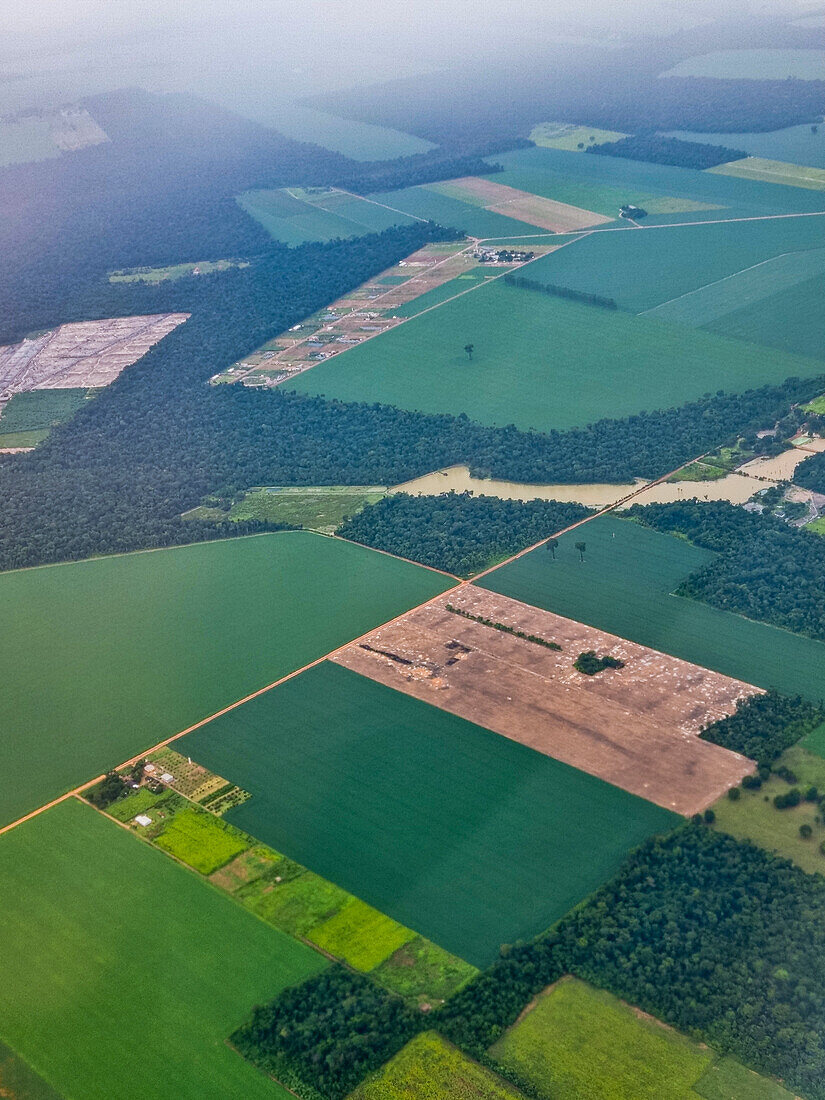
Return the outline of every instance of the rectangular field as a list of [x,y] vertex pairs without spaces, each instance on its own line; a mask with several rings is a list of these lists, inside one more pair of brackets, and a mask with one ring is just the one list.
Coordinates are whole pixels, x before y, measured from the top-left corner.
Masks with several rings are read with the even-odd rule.
[[313,241],[327,241],[337,238],[350,238],[382,230],[393,225],[410,224],[415,220],[400,211],[391,211],[382,206],[326,188],[318,188],[306,190],[291,188],[279,190],[254,190],[245,192],[238,197],[238,204],[275,239],[294,246]]
[[446,577],[358,546],[306,532],[286,532],[0,574],[0,597],[4,610],[4,629],[0,638],[0,723],[4,731],[0,749],[0,823],[6,823],[316,658],[450,586]]
[[[640,318],[507,285],[499,279],[413,319],[300,375],[286,384],[299,390],[345,401],[375,401],[430,413],[464,413],[482,423],[543,431],[581,426],[604,417],[625,417],[647,409],[674,407],[720,388],[734,392],[769,383],[777,383],[790,376],[814,376],[822,372],[821,361],[788,355],[650,318]],[[597,237],[620,241],[643,233],[628,231],[590,236],[551,253],[547,260],[575,253]],[[532,279],[546,259],[540,259],[519,270]],[[464,348],[469,341],[475,346],[471,363]]]
[[478,177],[464,177],[428,186],[432,189],[484,209],[522,220],[555,233],[565,233],[612,221],[610,217],[575,206],[529,193],[492,180]]
[[784,289],[778,289],[768,297],[736,309],[706,324],[707,329],[722,335],[753,342],[777,349],[825,360],[825,312],[820,308],[825,294],[825,274],[818,274]]
[[197,877],[73,799],[20,826],[0,839],[0,928],[4,946],[0,1036],[66,1100],[143,1100],[158,1093],[181,1100],[201,1100],[206,1096],[287,1099],[288,1094],[234,1053],[224,1041],[255,1004],[264,1002],[284,988],[320,971],[327,963],[314,951],[259,921]]
[[[341,651],[334,660],[341,665],[485,727],[676,812],[689,815],[702,810],[755,769],[752,761],[697,738],[702,727],[734,711],[737,701],[755,691],[750,686],[483,589],[470,586],[416,610]],[[589,677],[572,667],[579,654],[590,650],[620,658],[626,667]],[[560,652],[486,625],[496,623],[561,645]],[[448,609],[454,608],[485,619],[487,624],[470,620]]]
[[[543,608],[738,679],[819,701],[825,676],[825,643],[723,611],[701,602],[671,595],[684,577],[708,564],[714,555],[679,538],[651,530],[629,520],[601,517],[560,538],[555,562],[543,547],[497,570],[478,582],[480,586]],[[587,544],[583,563],[574,546],[578,540]]]
[[756,133],[704,133],[673,131],[666,135],[688,141],[702,142],[745,149],[755,158],[762,158],[774,161],[825,168],[825,127],[819,126],[814,133],[809,123],[773,131]]
[[253,793],[252,799],[228,813],[226,819],[476,966],[490,965],[501,943],[535,936],[603,882],[618,867],[628,850],[653,832],[668,829],[678,818],[669,812],[535,751],[327,661],[185,737],[179,749]]
[[780,255],[825,248],[825,215],[652,227],[636,230],[594,232],[569,247],[557,251],[529,266],[530,278],[578,291],[613,298],[621,308],[639,314]]
[[811,167],[758,157],[750,156],[745,159],[730,162],[708,170],[716,173],[817,190],[825,190],[825,169]]

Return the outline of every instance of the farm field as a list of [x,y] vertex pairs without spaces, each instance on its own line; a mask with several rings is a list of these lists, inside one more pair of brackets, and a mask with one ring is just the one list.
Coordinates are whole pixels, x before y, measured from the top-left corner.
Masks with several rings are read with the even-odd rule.
[[523,1094],[487,1068],[475,1062],[435,1032],[424,1032],[413,1039],[377,1073],[368,1078],[350,1095],[350,1100],[432,1100],[436,1097],[440,1100],[518,1100]]
[[[475,966],[489,965],[501,943],[536,935],[609,877],[629,849],[651,833],[668,828],[677,818],[667,811],[496,734],[326,661],[184,738],[177,748],[252,793],[252,799],[226,814],[229,821]],[[488,876],[495,867],[494,889]]]
[[[533,1089],[536,1096],[550,1100],[662,1100],[692,1100],[699,1096],[715,1100],[758,1100],[792,1100],[792,1095],[772,1080],[759,1077],[731,1059],[720,1059],[714,1051],[631,1007],[610,994],[569,976],[547,989],[490,1050],[491,1057]],[[753,1081],[753,1093],[746,1087]]]
[[59,157],[63,153],[108,141],[107,135],[84,108],[68,108],[40,111],[33,110],[21,112],[17,118],[0,118],[0,167]]
[[575,244],[541,259],[530,266],[530,278],[575,290],[613,298],[621,308],[640,313],[781,255],[825,248],[825,215],[739,222],[733,221],[699,225],[652,228],[636,231],[592,233]]
[[764,79],[781,80],[789,78],[821,80],[825,65],[825,50],[803,49],[781,49],[767,48],[717,51],[689,58],[681,62],[660,76],[729,78],[734,79]]
[[[480,588],[469,587],[451,593],[348,646],[333,659],[338,664],[578,768],[674,812],[690,815],[703,809],[755,768],[750,760],[699,739],[702,727],[734,711],[737,701],[754,692],[750,686]],[[591,650],[621,659],[625,667],[589,678],[572,667],[579,654]],[[554,643],[556,650],[513,634],[513,630]],[[495,623],[505,624],[510,633],[492,628]]]
[[[764,688],[774,687],[782,692],[819,701],[825,670],[825,644],[712,607],[699,601],[671,596],[683,578],[711,561],[713,554],[678,538],[647,529],[632,521],[602,517],[589,521],[584,530],[561,536],[554,562],[543,547],[502,567],[478,582],[480,586],[551,611]],[[587,543],[583,563],[575,547],[576,540]]]
[[[375,193],[371,198],[417,218],[437,221],[444,226],[453,228],[474,237],[492,239],[510,237],[546,235],[548,230],[529,221],[492,210],[486,210],[476,202],[467,202],[437,190],[442,185],[422,185],[396,191]],[[498,183],[507,182],[496,177]]]
[[489,178],[466,177],[428,185],[429,189],[478,207],[507,216],[514,216],[554,233],[567,233],[611,221],[611,217],[556,201],[505,185]]
[[[327,964],[317,953],[258,921],[172,861],[138,841],[88,807],[72,799],[2,837],[0,845],[0,880],[3,894],[4,994],[0,1008],[0,1035],[66,1100],[139,1100],[156,1093],[160,1061],[166,1095],[197,1100],[207,1095],[284,1098],[289,1095],[230,1050],[223,1041],[248,1013],[252,1005],[321,970]],[[161,986],[156,975],[167,975]]]
[[32,431],[10,432],[6,432],[0,433],[0,449],[14,450],[17,449],[30,449],[36,446],[44,440],[49,434],[48,430],[30,430]]
[[775,131],[760,133],[700,133],[680,131],[673,131],[666,135],[688,141],[704,142],[747,150],[753,156],[788,163],[825,168],[825,127],[819,126],[814,132],[808,123]]
[[[0,799],[0,822],[5,823],[137,753],[448,587],[450,581],[435,573],[348,543],[305,532],[286,532],[12,572],[0,576],[5,623],[0,649],[6,674],[0,687],[0,721],[6,733],[0,748],[0,769],[6,780]],[[311,575],[311,591],[301,581]]]
[[267,101],[265,108],[266,122],[283,134],[300,141],[310,142],[341,153],[357,161],[384,160],[426,152],[434,147],[430,142],[410,134],[380,126],[347,119],[295,103]]
[[[820,807],[815,803],[803,801],[797,806],[778,810],[773,803],[774,797],[786,793],[794,786],[804,794],[812,786],[825,792],[825,760],[810,747],[822,733],[816,732],[786,751],[775,766],[784,765],[798,778],[793,784],[773,775],[756,790],[743,789],[737,802],[722,797],[713,807],[716,817],[714,827],[743,840],[747,840],[791,860],[807,872],[825,874],[825,854],[819,849],[825,840],[825,827],[822,823]],[[800,836],[800,826],[810,826],[811,834],[807,839]]]
[[126,269],[110,273],[109,282],[114,284],[139,282],[154,285],[166,281],[172,281],[191,275],[204,275],[222,271],[235,267],[243,268],[249,266],[247,261],[226,260],[189,262],[158,268],[142,268]]
[[93,396],[86,387],[74,389],[43,389],[13,394],[0,413],[0,437],[12,432],[47,430],[56,424],[71,417],[82,405],[87,397]]
[[[676,406],[718,389],[737,391],[795,376],[816,376],[822,369],[820,361],[787,356],[739,341],[725,340],[651,318],[640,318],[511,286],[498,281],[446,304],[300,375],[287,385],[301,391],[347,401],[375,401],[430,413],[463,413],[483,423],[544,431],[583,425],[604,417],[624,417],[646,409]],[[550,260],[586,247],[593,237],[550,254]],[[531,278],[538,277],[543,258],[526,268]],[[475,349],[471,363],[462,349],[470,341]],[[627,235],[609,232],[601,237],[621,241]],[[555,281],[552,267],[544,267],[545,277]],[[670,370],[661,370],[662,361],[670,364]]]
[[817,190],[825,190],[825,169],[811,167],[751,156],[746,159],[730,162],[708,170],[716,173]]
[[529,134],[529,139],[539,146],[574,151],[592,144],[600,144],[619,140],[629,136],[625,133],[563,123],[544,122],[536,125]]
[[355,515],[367,505],[382,499],[386,492],[385,487],[329,486],[311,487],[259,487],[250,489],[226,511],[221,507],[212,507],[207,503],[184,514],[184,518],[225,519],[234,521],[261,520],[290,524],[329,534],[333,533],[345,519]]
[[394,212],[367,200],[330,189],[313,188],[304,190],[292,188],[279,190],[258,190],[245,192],[236,199],[241,207],[262,226],[274,238],[288,245],[298,245],[312,241],[327,241],[337,238],[348,238],[382,230],[392,225],[409,224],[414,220],[401,212]]
[[825,292],[825,274],[818,274],[750,304],[743,306],[707,323],[705,327],[710,331],[734,338],[747,340],[780,350],[825,360],[825,316],[820,308]]

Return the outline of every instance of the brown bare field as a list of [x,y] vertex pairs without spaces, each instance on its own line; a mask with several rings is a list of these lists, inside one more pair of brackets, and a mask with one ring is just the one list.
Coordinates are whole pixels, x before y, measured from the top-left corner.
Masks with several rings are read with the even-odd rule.
[[[345,648],[331,659],[357,672],[465,718],[685,816],[703,810],[755,768],[754,761],[698,738],[701,727],[734,711],[737,701],[760,689],[509,598],[466,585],[406,615]],[[578,653],[591,650],[621,658],[626,667],[587,677],[572,668]],[[446,610],[447,604],[563,646],[559,652],[467,619]]]
[[120,318],[65,324],[54,330],[17,344],[0,347],[0,400],[6,399],[15,393],[41,389],[76,388],[95,388],[109,385],[122,370],[136,362],[157,342],[188,318],[189,314],[173,313]]
[[463,192],[476,200],[481,199],[485,209],[511,217],[554,232],[569,232],[609,222],[614,219],[595,212],[539,196],[492,181],[477,177],[464,177],[447,181],[452,193]]

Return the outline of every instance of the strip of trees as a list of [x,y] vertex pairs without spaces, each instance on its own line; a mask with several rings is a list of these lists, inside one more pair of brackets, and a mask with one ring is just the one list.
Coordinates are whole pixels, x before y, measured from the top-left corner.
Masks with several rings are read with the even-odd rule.
[[681,140],[653,133],[644,133],[611,142],[587,146],[585,151],[589,153],[701,170],[747,157],[748,153],[742,150],[718,145]]

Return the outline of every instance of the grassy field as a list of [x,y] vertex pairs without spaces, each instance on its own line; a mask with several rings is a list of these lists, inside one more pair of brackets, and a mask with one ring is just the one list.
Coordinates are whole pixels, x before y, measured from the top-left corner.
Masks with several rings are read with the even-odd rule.
[[[726,340],[652,318],[639,318],[511,286],[498,281],[441,306],[300,375],[290,386],[296,389],[346,401],[375,401],[430,413],[464,413],[483,423],[541,430],[579,426],[604,417],[624,417],[651,408],[676,406],[721,388],[736,391],[797,375],[810,376],[822,373],[821,361],[787,356],[738,341]],[[586,246],[587,239],[560,250],[558,257]],[[470,341],[476,348],[471,363],[462,349]],[[526,269],[533,275],[542,260]],[[616,240],[625,234],[603,234]]]
[[0,1036],[67,1100],[142,1100],[159,1092],[182,1100],[215,1096],[287,1099],[286,1093],[229,1049],[223,1041],[257,1003],[263,1003],[284,988],[317,972],[326,964],[317,953],[260,922],[174,862],[131,837],[90,808],[70,800],[4,836],[0,845],[0,887],[4,900],[0,918],[4,948]]
[[805,166],[751,156],[746,159],[730,162],[708,170],[717,173],[816,190],[825,190],[825,169]]
[[563,123],[545,122],[535,126],[529,135],[530,140],[539,146],[572,151],[580,150],[589,145],[617,141],[629,135],[624,133]]
[[0,1095],[6,1100],[63,1100],[58,1092],[39,1076],[7,1045],[0,1041]]
[[38,390],[15,394],[5,406],[0,417],[0,434],[27,432],[38,430],[46,430],[69,418],[82,406],[90,391],[84,388]]
[[820,80],[825,69],[825,50],[803,49],[766,49],[723,50],[695,56],[682,61],[661,76],[728,78],[735,79],[766,79],[781,80],[789,78]]
[[812,277],[751,304],[733,311],[706,325],[708,331],[757,343],[780,350],[817,358],[821,360],[825,359],[825,314],[820,307],[825,293],[825,273]]
[[792,1100],[791,1095],[771,1079],[759,1077],[732,1059],[718,1057],[713,1051],[627,1005],[605,991],[594,988],[574,978],[565,978],[539,997],[532,1008],[491,1048],[490,1055],[532,1089],[537,1097],[552,1100],[684,1100]]
[[355,969],[365,972],[372,970],[414,938],[415,933],[356,898],[352,898],[333,916],[312,929],[308,939],[323,950],[348,961]]
[[210,813],[192,807],[175,814],[156,842],[158,847],[181,860],[206,876],[245,850],[249,845],[248,840],[231,827],[227,827]]
[[[589,522],[585,527],[560,538],[555,562],[543,547],[497,570],[479,582],[481,586],[621,636],[756,685],[819,700],[825,678],[825,644],[718,609],[704,603],[671,595],[684,577],[706,565],[714,556],[682,539],[645,528],[629,520],[602,517]],[[587,543],[583,563],[573,545],[579,540]]]
[[453,228],[476,237],[507,237],[525,234],[547,234],[547,230],[517,219],[484,209],[474,203],[469,203],[442,193],[428,186],[419,186],[391,192],[379,193],[370,196],[375,200],[419,218],[432,219],[447,227]]
[[224,259],[216,261],[189,262],[157,268],[137,268],[111,272],[108,278],[111,284],[140,282],[154,285],[166,281],[174,281],[183,277],[192,275],[195,270],[202,275],[226,270],[233,267],[247,267],[249,263]]
[[825,220],[825,216],[738,222],[732,221],[623,232],[595,232],[570,246],[538,260],[529,269],[531,278],[585,292],[614,298],[621,307],[637,313],[645,311],[780,255],[791,252],[802,252],[825,247]]
[[[803,801],[799,806],[777,809],[773,803],[774,796],[790,791],[792,785],[773,775],[759,790],[742,790],[739,800],[721,799],[713,806],[716,817],[715,827],[742,840],[750,840],[761,847],[790,859],[807,872],[825,874],[825,855],[819,850],[825,839],[825,829],[818,804]],[[812,785],[825,793],[825,759],[804,747],[809,743],[807,738],[802,745],[794,746],[783,754],[780,763],[788,767],[798,777],[794,785],[804,793]],[[807,840],[800,836],[799,827],[806,824],[811,827],[812,834]],[[815,733],[812,737],[818,743],[823,734]]]
[[[647,316],[661,320],[696,326],[708,326],[740,311],[751,312],[756,305],[758,313],[764,302],[785,290],[790,290],[814,277],[825,275],[825,247],[774,257],[737,273],[699,288],[649,311]],[[780,329],[793,330],[796,311],[791,311]],[[799,296],[792,293],[791,299]]]
[[759,133],[703,133],[674,131],[668,135],[684,140],[711,143],[746,150],[753,156],[776,161],[825,168],[825,126],[818,126],[814,133],[809,123],[774,131]]
[[346,519],[358,513],[367,505],[377,502],[385,495],[385,489],[380,487],[320,486],[307,488],[262,488],[250,490],[243,499],[232,506],[228,517],[233,520],[261,519],[292,524],[331,534]]
[[183,739],[180,750],[252,792],[252,799],[226,816],[231,822],[474,965],[489,965],[501,943],[534,936],[611,875],[631,846],[675,821],[674,815],[610,785],[463,720],[328,662],[286,683]]
[[49,430],[36,430],[34,431],[27,431],[4,433],[0,433],[0,448],[31,448],[36,446],[48,436]]
[[350,1095],[350,1100],[517,1100],[522,1094],[491,1071],[475,1062],[435,1032],[426,1032],[417,1036],[380,1070],[365,1081]]
[[396,130],[343,118],[294,103],[270,101],[262,105],[262,120],[283,134],[300,141],[310,142],[341,153],[357,161],[386,160],[425,152],[434,147],[432,143],[413,135]]
[[422,937],[418,936],[397,950],[371,973],[374,979],[412,1004],[431,1003],[447,999],[477,973],[477,968]]
[[713,1053],[654,1020],[646,1019],[605,991],[598,990],[576,979],[564,979],[538,998],[533,1008],[491,1048],[490,1056],[548,1100],[662,1100],[693,1100],[692,1086],[712,1063]]
[[349,238],[379,231],[392,225],[409,224],[414,220],[402,212],[397,213],[363,199],[338,193],[322,192],[318,189],[298,199],[287,190],[258,190],[243,192],[237,200],[243,209],[258,222],[272,237],[289,245],[297,245],[312,241],[326,241],[338,238]]
[[449,582],[437,574],[351,544],[308,533],[289,532],[5,573],[0,578],[5,627],[0,642],[4,678],[0,684],[0,723],[5,731],[0,748],[0,769],[5,779],[0,796],[0,823],[9,821],[336,647],[449,586]]

